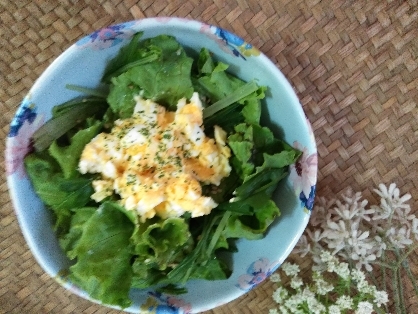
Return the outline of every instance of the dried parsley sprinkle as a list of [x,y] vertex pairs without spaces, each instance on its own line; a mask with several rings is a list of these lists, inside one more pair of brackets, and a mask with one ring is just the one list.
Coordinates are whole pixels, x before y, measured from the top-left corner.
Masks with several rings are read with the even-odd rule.
[[135,183],[136,181],[136,176],[132,174],[128,174],[127,176],[126,183],[127,185],[131,185]]
[[150,135],[150,131],[148,129],[144,128],[141,128],[139,132],[144,136],[148,136]]

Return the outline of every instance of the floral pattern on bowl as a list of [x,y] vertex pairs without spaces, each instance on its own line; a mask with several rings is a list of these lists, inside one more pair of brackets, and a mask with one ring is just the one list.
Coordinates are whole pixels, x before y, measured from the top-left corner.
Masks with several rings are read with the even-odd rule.
[[[295,193],[299,198],[304,209],[310,212],[313,208],[316,191],[317,172],[318,164],[318,157],[316,151],[312,153],[309,152],[309,149],[297,141],[295,141],[292,146],[302,152],[302,154],[298,161],[295,164],[290,166],[290,175],[289,177],[292,183]],[[308,120],[309,130],[310,135],[314,141],[312,129]]]
[[17,173],[20,177],[24,177],[26,174],[23,165],[23,158],[32,150],[31,143],[31,138],[34,133],[44,122],[43,116],[37,114],[37,107],[31,100],[28,94],[23,100],[16,114],[11,123],[7,140],[6,153],[6,171],[7,175],[11,175]]
[[222,28],[216,26],[203,24],[201,28],[201,32],[205,34],[210,38],[218,42],[219,46],[225,51],[232,53],[234,56],[243,58],[244,60],[248,57],[253,56],[259,56],[260,54],[259,50],[258,50],[250,44],[246,42],[240,37]]
[[133,21],[110,26],[101,29],[94,32],[89,35],[84,37],[75,43],[81,48],[87,48],[100,50],[112,47],[121,44],[124,40],[132,37],[135,32],[132,27],[137,23]]
[[145,309],[151,313],[160,314],[187,314],[191,313],[191,305],[183,300],[179,298],[170,295],[166,295],[158,292],[149,292],[149,294],[153,299],[154,301],[149,300],[140,308],[143,310]]
[[238,279],[238,283],[236,285],[238,288],[246,292],[252,290],[256,286],[262,282],[268,277],[279,267],[280,263],[270,263],[269,259],[265,258],[261,258],[250,264],[247,270],[246,274],[241,275]]

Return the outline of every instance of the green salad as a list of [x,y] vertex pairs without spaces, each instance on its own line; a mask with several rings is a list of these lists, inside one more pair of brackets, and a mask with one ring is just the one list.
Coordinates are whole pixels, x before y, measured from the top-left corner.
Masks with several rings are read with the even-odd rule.
[[[36,193],[55,217],[54,227],[61,247],[72,263],[68,270],[68,278],[92,297],[104,303],[126,307],[132,303],[128,296],[131,288],[145,289],[151,287],[167,293],[178,294],[187,292],[185,285],[191,279],[210,280],[226,280],[233,271],[224,256],[236,251],[236,239],[261,240],[270,225],[281,213],[271,197],[278,184],[287,174],[288,166],[296,161],[300,153],[282,140],[275,137],[269,128],[260,125],[260,117],[266,89],[255,82],[245,82],[228,73],[228,65],[217,61],[207,49],[203,49],[195,56],[190,56],[174,37],[164,35],[142,40],[139,32],[108,64],[104,72],[101,87],[93,90],[76,86],[67,87],[83,92],[84,96],[54,107],[51,119],[33,135],[34,151],[25,157],[25,166]],[[187,213],[179,217],[161,218],[157,216],[142,222],[137,213],[122,206],[116,193],[96,202],[91,197],[94,192],[92,184],[97,174],[81,174],[77,166],[84,147],[101,132],[109,132],[116,120],[131,117],[134,111],[136,95],[152,100],[172,111],[176,110],[177,101],[182,98],[190,99],[196,91],[203,104],[203,123],[207,136],[213,136],[214,126],[220,126],[227,134],[227,144],[232,154],[229,160],[232,171],[218,186],[202,185],[203,195],[212,197],[218,205],[207,215],[193,218]]]

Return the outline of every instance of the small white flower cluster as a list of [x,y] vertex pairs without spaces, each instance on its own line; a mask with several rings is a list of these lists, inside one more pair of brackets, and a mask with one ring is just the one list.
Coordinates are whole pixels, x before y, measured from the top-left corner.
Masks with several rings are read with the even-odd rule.
[[334,200],[328,201],[323,198],[318,198],[318,203],[312,213],[311,226],[301,238],[294,251],[302,256],[311,253],[316,265],[314,270],[322,270],[324,266],[320,261],[319,254],[325,249],[329,249],[342,258],[348,260],[354,261],[358,269],[372,270],[372,265],[387,249],[392,251],[405,248],[413,243],[414,239],[418,241],[418,218],[412,214],[410,205],[405,203],[412,197],[409,193],[400,197],[400,191],[393,182],[388,188],[381,183],[378,190],[374,190],[381,198],[380,205],[373,205],[367,208],[368,200],[361,200],[361,193],[347,193],[341,196],[342,200]]
[[[330,252],[325,250],[320,255],[321,262],[325,267],[325,271],[314,271],[312,277],[312,283],[305,285],[299,274],[299,266],[286,262],[282,265],[280,269],[290,280],[290,285],[291,289],[287,289],[283,286],[279,286],[273,294],[273,298],[278,304],[278,308],[270,310],[269,314],[288,313],[293,313],[336,314],[343,313],[347,310],[351,310],[355,309],[355,314],[371,314],[376,307],[379,308],[388,302],[388,296],[386,292],[382,291],[378,291],[375,287],[368,284],[362,271],[355,269],[350,271],[347,263],[341,262]],[[326,296],[333,292],[338,292],[338,289],[343,289],[345,293],[338,296],[333,300]],[[277,283],[281,282],[280,275],[276,273],[272,280]],[[352,298],[348,292],[353,286],[355,289],[356,297]],[[336,274],[338,279],[332,278],[331,274]],[[330,281],[327,277],[331,277]]]

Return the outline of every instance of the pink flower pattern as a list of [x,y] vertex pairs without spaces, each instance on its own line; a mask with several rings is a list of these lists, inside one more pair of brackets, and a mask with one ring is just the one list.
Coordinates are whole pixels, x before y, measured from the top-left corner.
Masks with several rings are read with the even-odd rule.
[[242,275],[238,279],[238,283],[235,285],[240,289],[245,291],[249,291],[259,284],[272,274],[279,266],[280,263],[276,262],[277,263],[272,263],[266,258],[260,258],[253,263],[247,268],[247,273]]
[[290,166],[290,173],[289,178],[293,184],[293,188],[296,195],[298,195],[303,204],[307,209],[311,210],[313,206],[313,200],[315,196],[316,189],[317,171],[318,161],[317,157],[317,153],[309,154],[307,148],[302,146],[299,142],[295,141],[293,147],[301,151],[302,155],[296,163]]
[[141,21],[133,21],[119,24],[106,27],[94,32],[87,36],[79,40],[75,45],[81,49],[88,48],[95,50],[101,50],[112,47],[121,43],[123,40],[131,38],[135,32],[133,28],[133,24],[137,24]]
[[16,135],[12,137],[8,137],[7,141],[6,150],[6,169],[7,175],[11,175],[17,173],[21,177],[25,177],[26,175],[23,162],[26,155],[32,150],[31,141],[32,136],[37,129],[45,122],[43,116],[37,116],[33,121],[25,120],[20,127],[19,131]]

